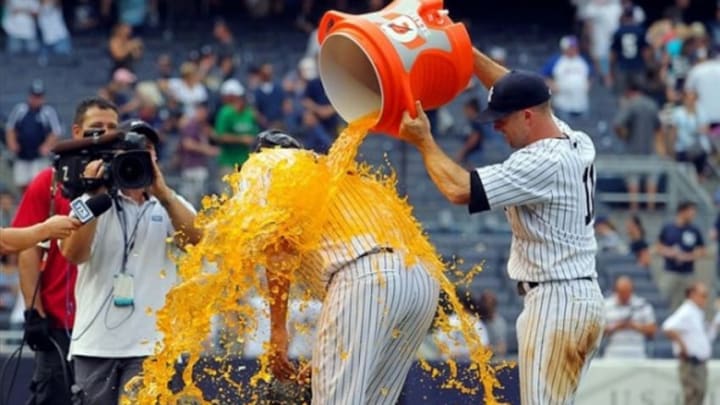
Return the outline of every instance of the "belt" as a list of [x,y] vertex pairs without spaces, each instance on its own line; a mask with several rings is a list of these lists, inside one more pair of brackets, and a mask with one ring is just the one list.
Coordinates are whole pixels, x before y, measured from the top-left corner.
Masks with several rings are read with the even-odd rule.
[[357,260],[372,255],[382,253],[394,253],[394,249],[389,247],[375,247],[359,255],[356,259]]
[[702,365],[706,363],[706,361],[694,356],[688,356],[682,359],[682,360],[693,365]]
[[517,282],[517,291],[520,296],[524,296],[528,293],[533,289],[543,283],[550,283],[554,281],[571,281],[578,280],[591,281],[594,279],[591,277],[582,277],[580,278],[564,280],[552,280],[545,282],[527,282],[521,281]]

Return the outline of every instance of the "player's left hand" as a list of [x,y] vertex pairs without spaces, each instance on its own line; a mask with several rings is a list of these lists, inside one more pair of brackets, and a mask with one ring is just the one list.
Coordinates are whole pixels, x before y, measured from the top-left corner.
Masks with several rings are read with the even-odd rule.
[[403,118],[398,133],[400,138],[416,146],[420,145],[424,142],[432,139],[432,135],[429,120],[423,109],[420,101],[416,101],[416,105],[417,117],[413,118],[411,117],[409,112],[405,111],[403,114]]

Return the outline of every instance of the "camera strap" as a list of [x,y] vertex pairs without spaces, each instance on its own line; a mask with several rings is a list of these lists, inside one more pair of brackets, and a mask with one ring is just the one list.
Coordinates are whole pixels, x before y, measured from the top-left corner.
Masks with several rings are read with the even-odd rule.
[[137,217],[131,230],[128,229],[128,220],[126,211],[121,204],[120,198],[116,193],[113,199],[116,206],[116,212],[123,234],[123,242],[124,242],[121,274],[125,274],[127,271],[127,265],[130,254],[134,247],[139,225],[146,213],[157,201],[146,201],[142,209]]

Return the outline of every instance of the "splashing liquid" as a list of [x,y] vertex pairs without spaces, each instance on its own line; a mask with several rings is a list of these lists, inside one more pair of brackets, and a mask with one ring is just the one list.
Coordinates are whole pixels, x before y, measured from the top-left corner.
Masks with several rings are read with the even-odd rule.
[[[412,215],[412,207],[396,193],[396,177],[355,161],[359,146],[376,120],[374,116],[367,116],[350,124],[337,139],[327,155],[317,155],[309,151],[281,149],[266,149],[251,156],[240,173],[233,173],[227,179],[233,195],[206,197],[196,222],[206,233],[197,245],[188,247],[185,255],[177,258],[179,277],[184,281],[167,293],[165,306],[157,313],[157,325],[164,337],[155,354],[144,362],[143,377],[131,381],[125,389],[133,393],[121,403],[147,405],[184,403],[189,399],[198,403],[232,403],[227,398],[241,397],[243,403],[258,403],[260,399],[255,388],[261,381],[270,382],[268,351],[259,358],[259,370],[245,386],[232,376],[234,371],[227,367],[230,347],[243,343],[230,340],[208,342],[213,317],[221,317],[224,325],[239,337],[251,335],[256,328],[255,311],[248,303],[249,296],[259,294],[269,301],[263,267],[286,275],[304,298],[323,299],[326,290],[317,273],[298,270],[327,241],[329,214],[343,193],[352,191],[362,194],[372,205],[373,214],[388,219],[386,226],[372,228],[371,239],[380,246],[391,246],[404,255],[406,266],[422,261],[447,295],[449,304],[460,317],[462,333],[470,348],[471,364],[466,372],[483,385],[486,404],[499,404],[492,391],[500,386],[490,362],[492,353],[480,343],[471,318],[465,314],[455,292],[456,287],[445,275],[446,267]],[[421,365],[434,378],[445,378],[444,387],[475,394],[477,388],[460,382],[461,372],[455,362],[450,359],[447,375],[421,360]],[[331,230],[337,243],[352,247],[358,234],[368,232],[361,222],[364,212],[352,209],[346,228]],[[206,402],[199,387],[204,381],[222,382],[234,392],[219,392],[219,398]],[[181,391],[173,392],[168,385],[176,376],[176,366],[180,358],[183,364]],[[213,359],[218,366],[210,369],[200,361],[209,352],[221,353]],[[435,326],[448,330],[447,313],[441,307]],[[214,264],[215,270],[208,270],[208,263]],[[199,374],[196,366],[205,367]]]

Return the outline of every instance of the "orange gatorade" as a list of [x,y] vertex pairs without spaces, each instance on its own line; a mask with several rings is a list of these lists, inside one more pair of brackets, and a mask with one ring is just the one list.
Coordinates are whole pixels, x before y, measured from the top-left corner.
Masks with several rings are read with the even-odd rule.
[[464,26],[451,20],[443,6],[443,0],[396,0],[381,11],[357,16],[330,11],[323,16],[318,31],[318,38],[320,42],[319,67],[320,76],[328,97],[340,116],[349,123],[374,111],[381,111],[373,130],[393,135],[397,134],[403,111],[407,110],[415,115],[414,100],[419,99],[427,109],[436,108],[450,101],[468,85],[473,70],[472,45]]

